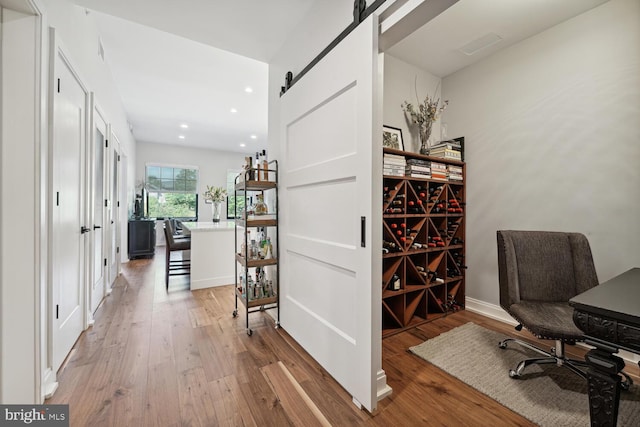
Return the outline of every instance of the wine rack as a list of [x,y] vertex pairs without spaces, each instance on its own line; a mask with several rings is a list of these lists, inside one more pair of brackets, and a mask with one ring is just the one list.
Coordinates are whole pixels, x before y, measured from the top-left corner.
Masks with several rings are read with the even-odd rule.
[[465,296],[465,163],[387,148],[383,148],[384,154],[401,155],[407,159],[415,159],[462,167],[463,181],[458,181],[383,175],[382,320],[383,336],[388,336],[435,319],[464,308]]

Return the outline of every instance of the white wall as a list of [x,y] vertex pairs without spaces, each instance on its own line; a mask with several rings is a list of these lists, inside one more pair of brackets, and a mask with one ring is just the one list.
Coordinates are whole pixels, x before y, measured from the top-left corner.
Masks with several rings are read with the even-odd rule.
[[[420,145],[418,129],[405,114],[401,106],[406,101],[416,105],[424,101],[426,95],[433,97],[440,97],[441,87],[441,79],[419,68],[405,62],[388,54],[384,54],[384,87],[383,120],[384,125],[400,128],[402,132],[405,151],[419,152]],[[441,119],[433,123],[432,134],[433,141],[440,141],[440,133]]]
[[[98,47],[99,33],[92,14],[87,14],[84,8],[73,5],[67,0],[39,0],[46,17],[47,24],[56,29],[57,36],[61,41],[76,70],[89,90],[95,93],[96,102],[103,112],[106,120],[112,127],[112,131],[118,138],[122,152],[127,156],[129,165],[135,164],[135,140],[129,129],[126,114],[108,65],[108,51],[106,55],[106,62],[102,61],[98,55]],[[134,183],[134,171],[130,165],[127,175],[129,179],[128,186],[133,189]],[[121,207],[127,210],[127,205]]]
[[[211,205],[205,203],[201,194],[205,191],[207,185],[226,187],[227,170],[240,170],[244,162],[245,154],[239,153],[204,149],[165,144],[138,142],[136,152],[136,182],[144,181],[145,168],[146,164],[161,164],[185,166],[196,166],[199,170],[199,181],[198,186],[199,202],[198,211],[200,221],[212,220]],[[223,204],[223,216],[226,211],[226,204]]]
[[531,229],[577,231],[586,234],[590,242],[599,279],[604,281],[640,263],[640,119],[640,3],[636,0],[613,0],[524,41],[443,79],[443,94],[451,101],[444,117],[450,135],[464,135],[466,139],[467,183],[467,296],[498,305],[498,276],[495,233],[499,229]]
[[[11,16],[12,26],[3,25],[3,74],[2,89],[3,95],[2,182],[14,188],[2,188],[2,200],[12,200],[11,204],[3,204],[1,232],[2,244],[2,317],[2,328],[17,324],[22,326],[18,329],[2,329],[2,368],[0,374],[0,400],[4,403],[41,403],[45,393],[52,391],[55,386],[55,372],[51,372],[47,358],[47,295],[50,284],[46,274],[47,251],[48,181],[47,159],[49,152],[47,113],[49,86],[49,49],[48,26],[53,26],[76,70],[89,90],[95,92],[97,101],[122,142],[122,150],[133,158],[135,141],[128,129],[124,112],[107,66],[99,60],[97,53],[98,32],[90,17],[66,0],[36,0],[32,3],[24,0],[14,2],[29,11],[31,3],[42,13],[42,25],[33,17],[31,23],[22,25],[26,20]],[[6,41],[17,35],[18,39],[8,50]],[[21,191],[14,194],[15,182],[19,182]],[[35,47],[42,46],[42,53]]]
[[39,254],[40,248],[38,188],[39,182],[39,168],[37,160],[39,153],[39,140],[36,131],[39,118],[36,100],[38,75],[35,45],[37,38],[37,18],[1,8],[2,14],[0,27],[1,55],[0,158],[0,379],[0,403],[29,403],[37,400],[38,373],[34,368],[39,364],[37,333],[40,318],[37,311],[39,272]]

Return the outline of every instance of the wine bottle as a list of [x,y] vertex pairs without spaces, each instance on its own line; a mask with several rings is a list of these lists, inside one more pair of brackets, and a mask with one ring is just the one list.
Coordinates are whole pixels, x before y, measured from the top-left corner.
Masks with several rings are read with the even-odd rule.
[[260,162],[260,153],[256,151],[256,155],[255,160],[256,160],[255,167],[256,171],[255,176],[256,181],[260,181],[261,177],[260,176],[260,171],[261,167]]
[[401,285],[400,281],[400,277],[398,275],[394,274],[389,284],[389,289],[395,291],[401,290],[400,289]]
[[262,163],[263,175],[263,179],[264,181],[268,181],[269,180],[268,173],[269,175],[268,167],[268,163],[267,159],[266,150],[263,149],[262,154]]
[[391,252],[395,252],[400,251],[400,249],[396,243],[392,242],[384,241],[383,239],[383,248],[385,248],[389,250]]

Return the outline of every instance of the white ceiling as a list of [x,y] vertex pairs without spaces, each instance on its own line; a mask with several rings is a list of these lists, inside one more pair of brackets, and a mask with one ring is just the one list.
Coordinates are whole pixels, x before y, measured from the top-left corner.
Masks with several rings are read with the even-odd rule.
[[[249,153],[266,147],[267,133],[268,67],[265,63],[196,42],[149,27],[97,12],[90,12],[98,25],[105,51],[105,55],[120,95],[136,141],[174,144]],[[252,89],[250,94],[245,91],[248,86]],[[188,125],[187,129],[180,128],[184,124]],[[230,112],[233,107],[237,113]]]
[[[250,153],[267,146],[268,70],[267,61],[276,53],[315,0],[251,0],[233,1],[211,0],[70,0],[76,4],[90,10],[101,34],[106,57],[136,140]],[[253,93],[244,92],[246,87],[252,87]],[[188,124],[188,129],[181,129],[179,124]],[[234,107],[238,113],[229,112]]]
[[287,37],[316,0],[179,0],[70,0],[78,5],[171,33],[195,41],[267,63],[283,44]]
[[[487,57],[498,51],[534,35],[601,4],[609,0],[462,0],[386,51],[391,55],[440,77],[444,77],[452,73]],[[502,40],[469,56],[463,53],[458,49],[491,33],[497,34]]]
[[[91,9],[102,36],[106,56],[136,140],[161,143],[176,144],[250,153],[267,146],[268,61],[281,47],[289,34],[316,0],[244,0],[240,1],[202,0],[71,0],[76,4]],[[443,77],[482,59],[498,51],[607,1],[603,0],[461,0],[446,11],[388,50],[391,55]],[[470,56],[458,51],[461,47],[490,33],[501,36],[501,41]],[[247,86],[254,88],[252,93],[244,92]],[[189,125],[188,129],[179,128],[182,123]],[[238,113],[230,113],[231,108],[237,109]]]

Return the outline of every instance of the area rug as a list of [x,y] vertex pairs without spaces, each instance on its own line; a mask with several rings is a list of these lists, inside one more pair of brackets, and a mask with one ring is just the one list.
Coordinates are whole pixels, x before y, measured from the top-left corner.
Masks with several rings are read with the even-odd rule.
[[[410,349],[410,351],[540,426],[589,426],[589,412],[586,381],[565,368],[560,368],[554,365],[528,366],[521,379],[511,379],[507,373],[523,359],[531,357],[540,357],[534,352],[512,342],[506,350],[499,349],[498,344],[505,336],[472,323],[467,323]],[[629,391],[621,393],[618,426],[640,426],[640,386],[634,384]]]

